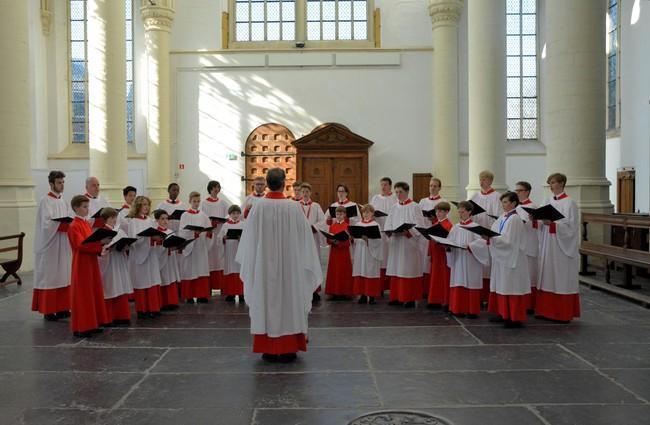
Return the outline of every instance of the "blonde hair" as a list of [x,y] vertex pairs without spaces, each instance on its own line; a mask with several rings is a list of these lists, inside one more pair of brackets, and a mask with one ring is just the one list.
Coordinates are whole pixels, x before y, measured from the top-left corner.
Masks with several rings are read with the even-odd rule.
[[550,184],[551,180],[555,180],[559,183],[563,184],[563,186],[566,186],[567,180],[567,178],[565,174],[559,173],[552,173],[547,179],[547,184]]
[[188,198],[191,203],[192,198],[197,198],[198,196],[199,200],[201,196],[199,192],[195,191],[191,191],[193,192],[190,192]]
[[362,214],[366,212],[369,212],[373,214],[375,213],[375,207],[370,204],[366,204],[362,206],[361,205],[360,211]]
[[303,182],[301,185],[301,189],[307,189],[311,191],[312,189],[312,188],[311,184],[307,183],[308,182]]
[[137,217],[135,216],[139,215],[141,209],[144,204],[144,203],[148,203],[150,207],[151,206],[151,202],[149,198],[141,195],[142,196],[136,196],[131,206],[127,215],[127,217],[132,218]]
[[494,180],[494,175],[491,171],[487,170],[486,170],[479,172],[479,179],[485,178],[489,180],[491,184]]

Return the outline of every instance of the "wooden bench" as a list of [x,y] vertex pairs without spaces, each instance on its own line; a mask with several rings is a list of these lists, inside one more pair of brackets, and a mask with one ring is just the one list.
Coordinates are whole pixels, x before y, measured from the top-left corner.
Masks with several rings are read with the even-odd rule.
[[[2,287],[12,283],[17,283],[18,285],[22,285],[22,281],[17,272],[20,268],[22,264],[23,250],[23,241],[25,233],[21,232],[20,234],[0,237],[0,242],[17,239],[16,244],[0,248],[0,266],[4,269],[5,273],[0,279],[0,287]],[[15,251],[16,251],[16,255],[4,255],[5,253]],[[7,280],[10,276],[14,278],[10,280]]]
[[[602,258],[606,261],[605,278],[607,283],[611,283],[611,265],[615,263],[623,264],[625,272],[625,287],[632,287],[633,267],[650,268],[650,252],[631,248],[632,233],[639,229],[650,229],[650,218],[646,216],[615,214],[606,214],[582,213],[583,236],[580,248],[581,262],[581,269],[580,274],[584,276],[595,274],[588,271],[588,256]],[[623,229],[624,231],[623,246],[592,242],[588,240],[587,224],[596,224],[607,225]]]

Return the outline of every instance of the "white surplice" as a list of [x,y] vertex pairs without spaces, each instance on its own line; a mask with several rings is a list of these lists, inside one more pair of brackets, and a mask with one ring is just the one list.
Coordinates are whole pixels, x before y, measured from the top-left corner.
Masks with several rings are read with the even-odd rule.
[[306,335],[308,328],[307,318],[312,306],[312,294],[323,280],[320,260],[314,244],[311,227],[297,202],[284,199],[273,199],[269,197],[257,201],[244,225],[244,230],[235,260],[240,264],[240,276],[244,284],[244,291],[249,310],[252,334],[265,334],[269,337],[277,337],[302,333]]
[[361,215],[359,207],[355,202],[349,201],[343,203],[337,202],[332,203],[324,213],[325,217],[325,220],[332,218],[333,219],[335,218],[330,216],[329,208],[342,206],[346,208],[353,206],[355,206],[357,211],[357,217],[348,217],[348,224],[354,224],[359,221],[361,221]]
[[[211,272],[224,270],[224,246],[222,242],[216,238],[220,231],[224,223],[215,223],[216,227],[212,231],[213,237],[207,241],[208,251],[209,269]],[[221,198],[214,199],[214,198],[209,197],[201,202],[200,209],[206,216],[211,217],[228,218],[228,204]]]
[[[177,250],[173,250],[160,245],[157,245],[154,250],[158,253],[161,279],[161,287],[167,286],[176,282],[180,282],[180,272],[179,267],[180,259],[180,255]],[[157,229],[165,232],[168,236],[174,232],[170,229],[163,229],[159,226]]]
[[[178,199],[173,202],[169,199],[167,199],[160,203],[155,209],[161,209],[167,212],[171,216],[175,210],[186,210],[186,206]],[[169,219],[169,229],[176,233],[178,232],[180,220],[175,220]]]
[[102,208],[111,207],[107,200],[100,195],[93,197],[89,194],[87,192],[84,196],[89,199],[89,212],[87,220],[91,224],[91,228],[93,226],[95,219],[91,218]]
[[[491,189],[486,193],[479,191],[470,199],[483,208],[487,212],[471,216],[472,220],[477,224],[489,229],[495,221],[495,219],[487,215],[500,216],[503,212],[503,211],[500,199],[501,194],[493,189]],[[483,273],[484,278],[490,278],[490,265],[484,266]]]
[[134,217],[129,220],[129,237],[139,239],[130,246],[128,260],[131,281],[134,289],[145,289],[161,284],[159,257],[153,246],[151,246],[151,238],[147,237],[138,237],[137,234],[151,227],[156,228],[157,226],[156,222],[150,217]]
[[[429,252],[430,241],[425,238],[421,238],[420,247],[420,251],[422,256],[423,274],[429,274],[431,270],[431,259]],[[423,198],[419,201],[420,208],[424,211],[428,211],[433,210],[438,203],[443,202],[449,202],[439,195],[436,196],[431,196]],[[426,217],[423,219],[427,227],[431,226],[431,223],[435,221],[436,217],[435,216],[431,218]]]
[[579,290],[578,270],[579,266],[579,242],[580,238],[579,215],[577,204],[570,198],[563,195],[556,200],[552,198],[546,201],[543,205],[550,204],[565,217],[555,222],[556,233],[550,233],[550,226],[539,223],[541,227],[538,278],[538,290],[559,294],[577,294]]
[[[389,195],[375,194],[369,203],[374,207],[376,211],[380,211],[387,214],[392,206],[398,203],[396,195],[392,191]],[[381,265],[381,268],[384,269],[387,267],[387,262],[389,249],[388,244],[388,239],[384,238],[383,241],[383,257]],[[376,217],[375,219],[379,224],[382,231],[387,217]]]
[[[465,250],[453,248],[446,252],[447,258],[447,264],[450,269],[450,287],[464,287],[470,289],[481,289],[483,284],[483,266],[471,252],[471,245],[477,241],[481,241],[480,236],[463,229],[458,225],[454,225],[447,238],[458,245],[465,247],[470,246],[470,250]],[[469,222],[465,224],[471,224],[471,220]]]
[[[412,236],[391,236],[388,238],[389,254],[387,263],[386,274],[389,276],[394,276],[404,278],[413,278],[422,277],[423,271],[420,247],[422,236],[418,231],[413,228],[407,232]],[[414,224],[418,226],[426,227],[426,223],[419,205],[410,199],[402,203],[398,203],[392,206],[389,212],[385,223],[384,230],[393,230],[405,223]]]
[[54,194],[48,194],[39,201],[35,222],[34,243],[34,288],[45,290],[65,287],[70,284],[71,264],[71,250],[67,232],[58,232],[59,222],[52,219],[71,216],[66,203],[62,198]]
[[[201,232],[195,240],[183,248],[180,263],[180,276],[182,280],[192,280],[201,277],[206,277],[210,276],[208,250],[208,242],[206,232]],[[194,239],[195,235],[194,231],[186,230],[185,226],[190,225],[204,227],[211,227],[210,219],[203,212],[190,209],[181,216],[178,235],[183,238],[188,239]]]
[[[133,287],[129,271],[128,262],[127,247],[118,252],[115,248],[111,248],[107,254],[99,257],[99,267],[101,272],[104,291],[104,299],[111,299],[124,295],[133,293]],[[127,237],[127,233],[120,228],[116,227],[117,235],[113,238],[111,242]]]
[[[352,276],[358,276],[368,278],[380,278],[380,273],[381,263],[383,259],[383,248],[386,242],[382,240],[387,237],[381,232],[382,238],[376,239],[369,239],[365,241],[362,239],[355,239],[353,246],[353,265]],[[362,221],[355,224],[355,226],[366,227],[375,227],[380,228],[378,222],[374,220],[368,222]]]
[[538,257],[540,241],[540,232],[539,226],[542,223],[536,220],[531,220],[527,211],[523,209],[524,206],[528,208],[537,208],[537,206],[529,200],[524,204],[520,204],[516,210],[518,214],[524,223],[526,237],[526,254],[528,261],[528,265],[530,276],[531,288],[536,287],[538,278]]
[[226,235],[229,229],[243,229],[245,223],[241,220],[235,222],[228,220],[222,227],[219,233],[215,238],[215,242],[221,243],[224,247],[224,275],[237,274],[240,272],[240,265],[235,260],[240,241],[236,239],[225,239],[225,244],[223,239]]

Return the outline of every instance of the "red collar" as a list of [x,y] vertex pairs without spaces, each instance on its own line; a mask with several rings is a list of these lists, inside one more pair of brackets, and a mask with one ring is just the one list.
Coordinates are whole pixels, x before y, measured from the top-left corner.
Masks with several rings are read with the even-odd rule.
[[483,195],[488,195],[496,191],[495,190],[494,188],[493,188],[491,188],[486,192],[481,191],[480,193]]
[[59,194],[57,197],[57,195],[51,192],[48,192],[47,196],[51,197],[55,199],[60,199],[61,197]]
[[146,216],[140,215],[135,218],[139,219],[144,220],[148,217]]
[[191,208],[190,207],[187,211],[188,213],[193,214],[197,214],[200,212]]
[[123,204],[122,207],[123,210],[125,208],[130,209],[130,205],[126,204]]
[[364,219],[360,222],[365,223],[370,223],[374,221],[373,219],[369,220],[366,220]]
[[302,197],[295,197],[295,196],[291,198],[292,200],[297,201],[301,201],[302,199]]
[[255,192],[254,192],[251,194],[255,197],[264,197],[265,195],[264,193],[260,194],[258,194]]
[[266,194],[265,197],[269,199],[286,199],[283,193],[281,192],[270,192]]
[[413,202],[410,198],[405,201],[401,202],[400,200],[399,205],[407,205]]
[[520,205],[527,205],[532,203],[533,202],[529,199],[526,199],[526,200],[520,203]]
[[171,204],[175,204],[179,203],[178,199],[175,200],[167,199],[166,202]]
[[333,224],[347,224],[346,219],[347,219],[347,218],[342,221],[337,221],[336,218]]
[[554,196],[553,199],[556,200],[561,200],[569,197],[568,196],[566,193],[562,193],[562,194],[558,196]]
[[236,224],[240,222],[240,220],[236,221],[231,220],[233,219],[228,219],[227,222],[229,224]]
[[161,226],[157,226],[157,230],[165,232],[166,230],[167,232],[167,228],[165,228]]
[[382,194],[381,195],[381,196],[388,197],[393,195],[392,191],[387,194],[386,195]]
[[473,223],[472,222],[471,218],[466,221],[462,221],[461,219],[460,223],[461,225],[465,225]]
[[218,196],[217,198],[207,197],[206,200],[208,202],[213,202],[211,203],[218,202],[219,200]]
[[314,201],[310,199],[308,202],[304,202],[302,198],[301,197],[300,203],[303,205],[311,205],[313,202]]
[[89,199],[97,199],[97,197],[92,196],[86,192],[84,195],[85,196]]
[[337,201],[340,206],[341,204],[341,206],[346,204],[350,202],[348,198],[346,198],[341,202],[342,201]]
[[437,196],[429,196],[429,200],[433,200],[433,201],[441,199],[441,196],[439,195],[435,195]]
[[436,219],[437,223],[442,223],[440,222],[447,221],[448,219],[448,217],[446,217],[441,220],[437,220]]

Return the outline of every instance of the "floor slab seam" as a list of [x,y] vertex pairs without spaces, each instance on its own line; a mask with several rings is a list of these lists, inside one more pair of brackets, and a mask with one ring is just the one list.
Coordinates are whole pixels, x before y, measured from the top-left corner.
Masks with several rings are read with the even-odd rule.
[[536,406],[531,405],[527,405],[526,408],[532,414],[544,425],[553,425],[545,419],[537,409]]
[[363,347],[363,351],[370,375],[372,380],[379,404],[383,408],[385,404],[380,392],[379,387],[372,363],[369,354],[367,347]]
[[646,404],[650,404],[645,398],[637,394],[633,391],[615,379],[604,372],[596,365],[583,358],[583,357],[571,350],[567,347],[559,343],[558,346],[565,350],[568,353],[574,356],[578,359],[591,366],[594,371],[609,381],[620,388],[636,398]]

